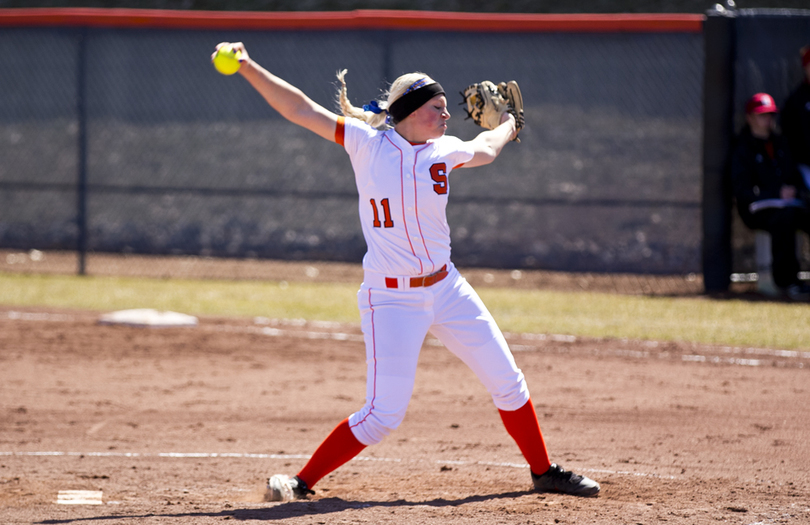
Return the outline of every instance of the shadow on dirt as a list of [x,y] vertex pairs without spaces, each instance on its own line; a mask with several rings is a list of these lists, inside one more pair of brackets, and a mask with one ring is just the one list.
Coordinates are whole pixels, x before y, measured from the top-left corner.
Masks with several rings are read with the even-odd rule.
[[468,504],[500,499],[512,499],[531,493],[524,491],[515,491],[499,494],[472,496],[456,500],[440,498],[427,501],[414,501],[402,500],[377,502],[373,501],[348,501],[337,498],[327,498],[311,501],[305,500],[272,505],[264,508],[225,510],[218,512],[160,513],[151,513],[134,515],[119,514],[56,520],[52,519],[34,522],[39,525],[52,525],[87,522],[91,523],[120,522],[130,519],[137,520],[148,518],[220,518],[242,520],[254,520],[273,521],[297,517],[335,514],[343,511],[379,507],[385,508],[430,507],[456,507]]

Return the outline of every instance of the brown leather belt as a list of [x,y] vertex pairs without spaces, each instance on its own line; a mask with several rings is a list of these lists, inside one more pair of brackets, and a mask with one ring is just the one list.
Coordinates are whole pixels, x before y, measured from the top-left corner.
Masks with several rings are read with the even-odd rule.
[[[409,285],[410,288],[424,287],[428,287],[444,279],[448,275],[447,266],[446,264],[438,271],[426,276],[410,278]],[[386,288],[398,288],[398,279],[393,277],[385,277]]]

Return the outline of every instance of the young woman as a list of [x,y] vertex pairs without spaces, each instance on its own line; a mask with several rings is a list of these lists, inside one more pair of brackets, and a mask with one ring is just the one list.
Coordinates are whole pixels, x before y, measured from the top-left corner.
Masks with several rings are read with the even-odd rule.
[[499,126],[468,141],[445,135],[449,118],[446,95],[440,84],[421,72],[406,74],[394,81],[385,100],[374,101],[362,109],[352,106],[347,97],[345,70],[339,73],[341,116],[328,110],[251,59],[243,43],[226,44],[242,52],[239,72],[284,118],[344,147],[351,160],[359,196],[359,214],[368,250],[363,260],[364,280],[357,295],[367,354],[367,389],[365,406],[338,424],[296,476],[275,475],[268,481],[268,499],[278,502],[305,497],[319,480],[360,453],[365,447],[379,442],[402,422],[413,390],[418,356],[426,334],[430,332],[475,372],[490,393],[509,434],[513,437],[530,466],[535,489],[584,496],[596,496],[601,488],[596,482],[551,464],[524,377],[492,315],[450,260],[450,233],[445,211],[449,190],[449,176],[454,169],[489,165],[518,133],[514,117],[505,112]]

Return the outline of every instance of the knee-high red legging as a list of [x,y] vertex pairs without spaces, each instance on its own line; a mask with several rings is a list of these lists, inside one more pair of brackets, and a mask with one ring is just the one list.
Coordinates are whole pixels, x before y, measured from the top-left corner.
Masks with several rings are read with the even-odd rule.
[[[356,439],[349,426],[348,419],[344,419],[322,443],[297,476],[311,488],[326,475],[338,468],[359,454],[366,447]],[[547,471],[550,465],[548,454],[533,404],[530,399],[522,407],[514,411],[498,410],[507,431],[516,443],[535,474],[541,474]]]
[[501,418],[507,431],[515,441],[534,474],[543,474],[550,468],[550,462],[547,449],[540,429],[539,424],[533,404],[530,398],[522,407],[514,411],[499,410]]

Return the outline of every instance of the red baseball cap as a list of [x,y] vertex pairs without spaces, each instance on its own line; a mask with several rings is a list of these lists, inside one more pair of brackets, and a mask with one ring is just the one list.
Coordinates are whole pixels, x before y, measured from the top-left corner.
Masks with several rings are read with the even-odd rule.
[[768,93],[757,93],[746,103],[745,110],[747,114],[777,113],[778,110],[773,98]]

